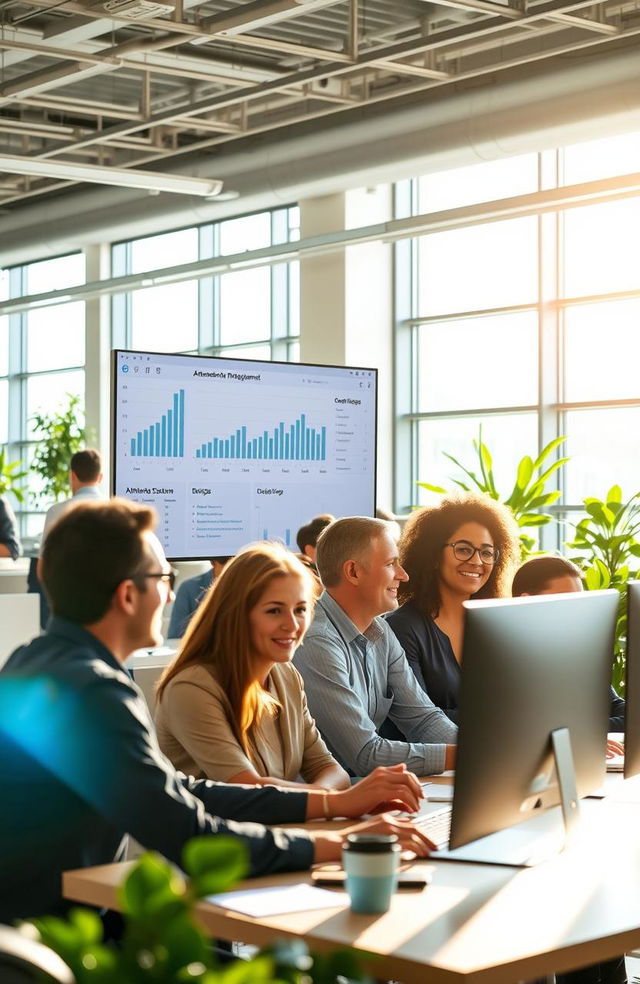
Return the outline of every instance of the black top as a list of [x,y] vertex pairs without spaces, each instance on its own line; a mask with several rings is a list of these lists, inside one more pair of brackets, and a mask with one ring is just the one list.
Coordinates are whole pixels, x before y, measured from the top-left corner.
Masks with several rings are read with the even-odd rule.
[[258,821],[275,824],[303,822],[306,814],[307,792],[224,784],[188,778],[177,772],[160,751],[144,697],[114,657],[92,634],[68,620],[53,617],[47,633],[15,652],[0,672],[0,921],[63,911],[60,876],[64,870],[109,863],[120,858],[125,833],[179,864],[184,843],[198,834],[223,833],[242,838],[250,853],[250,875],[307,868],[314,858],[310,838],[233,821]]
[[0,496],[0,542],[8,548],[11,558],[15,560],[19,555],[21,551],[21,547],[20,540],[18,535],[16,517],[8,501],[4,496]]
[[[388,615],[387,620],[405,651],[409,663],[419,683],[434,703],[445,711],[452,721],[458,724],[458,697],[460,682],[460,667],[455,658],[449,638],[430,617],[426,616],[411,600]],[[609,732],[623,732],[625,725],[625,702],[610,686],[610,709]]]
[[431,618],[422,613],[411,600],[387,616],[387,621],[404,649],[407,659],[420,685],[435,704],[443,710],[452,721],[458,724],[458,696],[460,684],[460,667],[455,657],[449,638],[436,624]]

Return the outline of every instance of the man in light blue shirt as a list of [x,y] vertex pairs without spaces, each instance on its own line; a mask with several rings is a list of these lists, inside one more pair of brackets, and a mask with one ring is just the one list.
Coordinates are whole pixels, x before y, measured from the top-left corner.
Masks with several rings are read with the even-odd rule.
[[[399,563],[397,546],[384,521],[356,516],[334,522],[322,533],[317,546],[317,567],[326,590],[316,604],[315,617],[293,661],[303,677],[310,711],[334,756],[354,775],[366,775],[378,766],[402,763],[419,776],[437,773],[454,767],[457,728],[419,687],[395,636],[380,615],[397,607],[398,583],[409,578]],[[406,737],[406,742],[381,738],[378,730],[388,716]]]
[[69,471],[69,479],[72,492],[72,497],[52,505],[46,513],[40,548],[41,553],[47,536],[52,526],[70,506],[82,501],[104,499],[104,495],[99,487],[103,479],[101,457],[98,451],[94,449],[88,448],[77,452],[71,457]]

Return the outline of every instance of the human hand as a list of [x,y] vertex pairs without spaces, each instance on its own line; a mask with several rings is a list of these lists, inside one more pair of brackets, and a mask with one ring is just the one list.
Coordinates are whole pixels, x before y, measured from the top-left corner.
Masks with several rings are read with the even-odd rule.
[[331,816],[359,817],[364,814],[398,809],[411,813],[418,811],[424,797],[420,783],[414,774],[408,771],[406,765],[402,763],[391,767],[378,767],[371,774],[348,789],[328,794],[327,799]]
[[350,834],[396,834],[402,851],[410,851],[419,857],[427,857],[432,850],[436,850],[437,846],[427,837],[425,833],[410,820],[387,815],[382,816],[356,825],[343,831],[342,835],[344,839]]
[[608,760],[620,755],[624,756],[624,744],[616,740],[608,738],[607,740],[606,753],[606,757]]

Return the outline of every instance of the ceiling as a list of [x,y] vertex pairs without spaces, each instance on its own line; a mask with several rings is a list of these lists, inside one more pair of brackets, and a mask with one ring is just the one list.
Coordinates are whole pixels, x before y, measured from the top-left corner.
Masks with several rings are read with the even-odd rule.
[[289,136],[294,128],[378,104],[401,106],[417,94],[493,78],[499,73],[597,49],[635,48],[640,32],[640,2],[573,0],[369,0],[161,0],[0,0],[0,207],[5,213],[70,191],[77,180],[10,173],[2,168],[2,155],[105,167],[201,173],[203,161],[214,178],[216,157],[236,142],[260,134]]

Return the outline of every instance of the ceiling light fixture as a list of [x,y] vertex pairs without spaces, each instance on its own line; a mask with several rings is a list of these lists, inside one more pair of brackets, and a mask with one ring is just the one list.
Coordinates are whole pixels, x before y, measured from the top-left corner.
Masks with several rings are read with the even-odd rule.
[[45,177],[68,181],[96,183],[124,187],[136,188],[153,192],[165,192],[210,198],[218,196],[222,190],[223,184],[222,180],[194,177],[127,168],[102,167],[41,158],[27,158],[10,155],[0,155],[0,173],[5,172],[35,177]]

